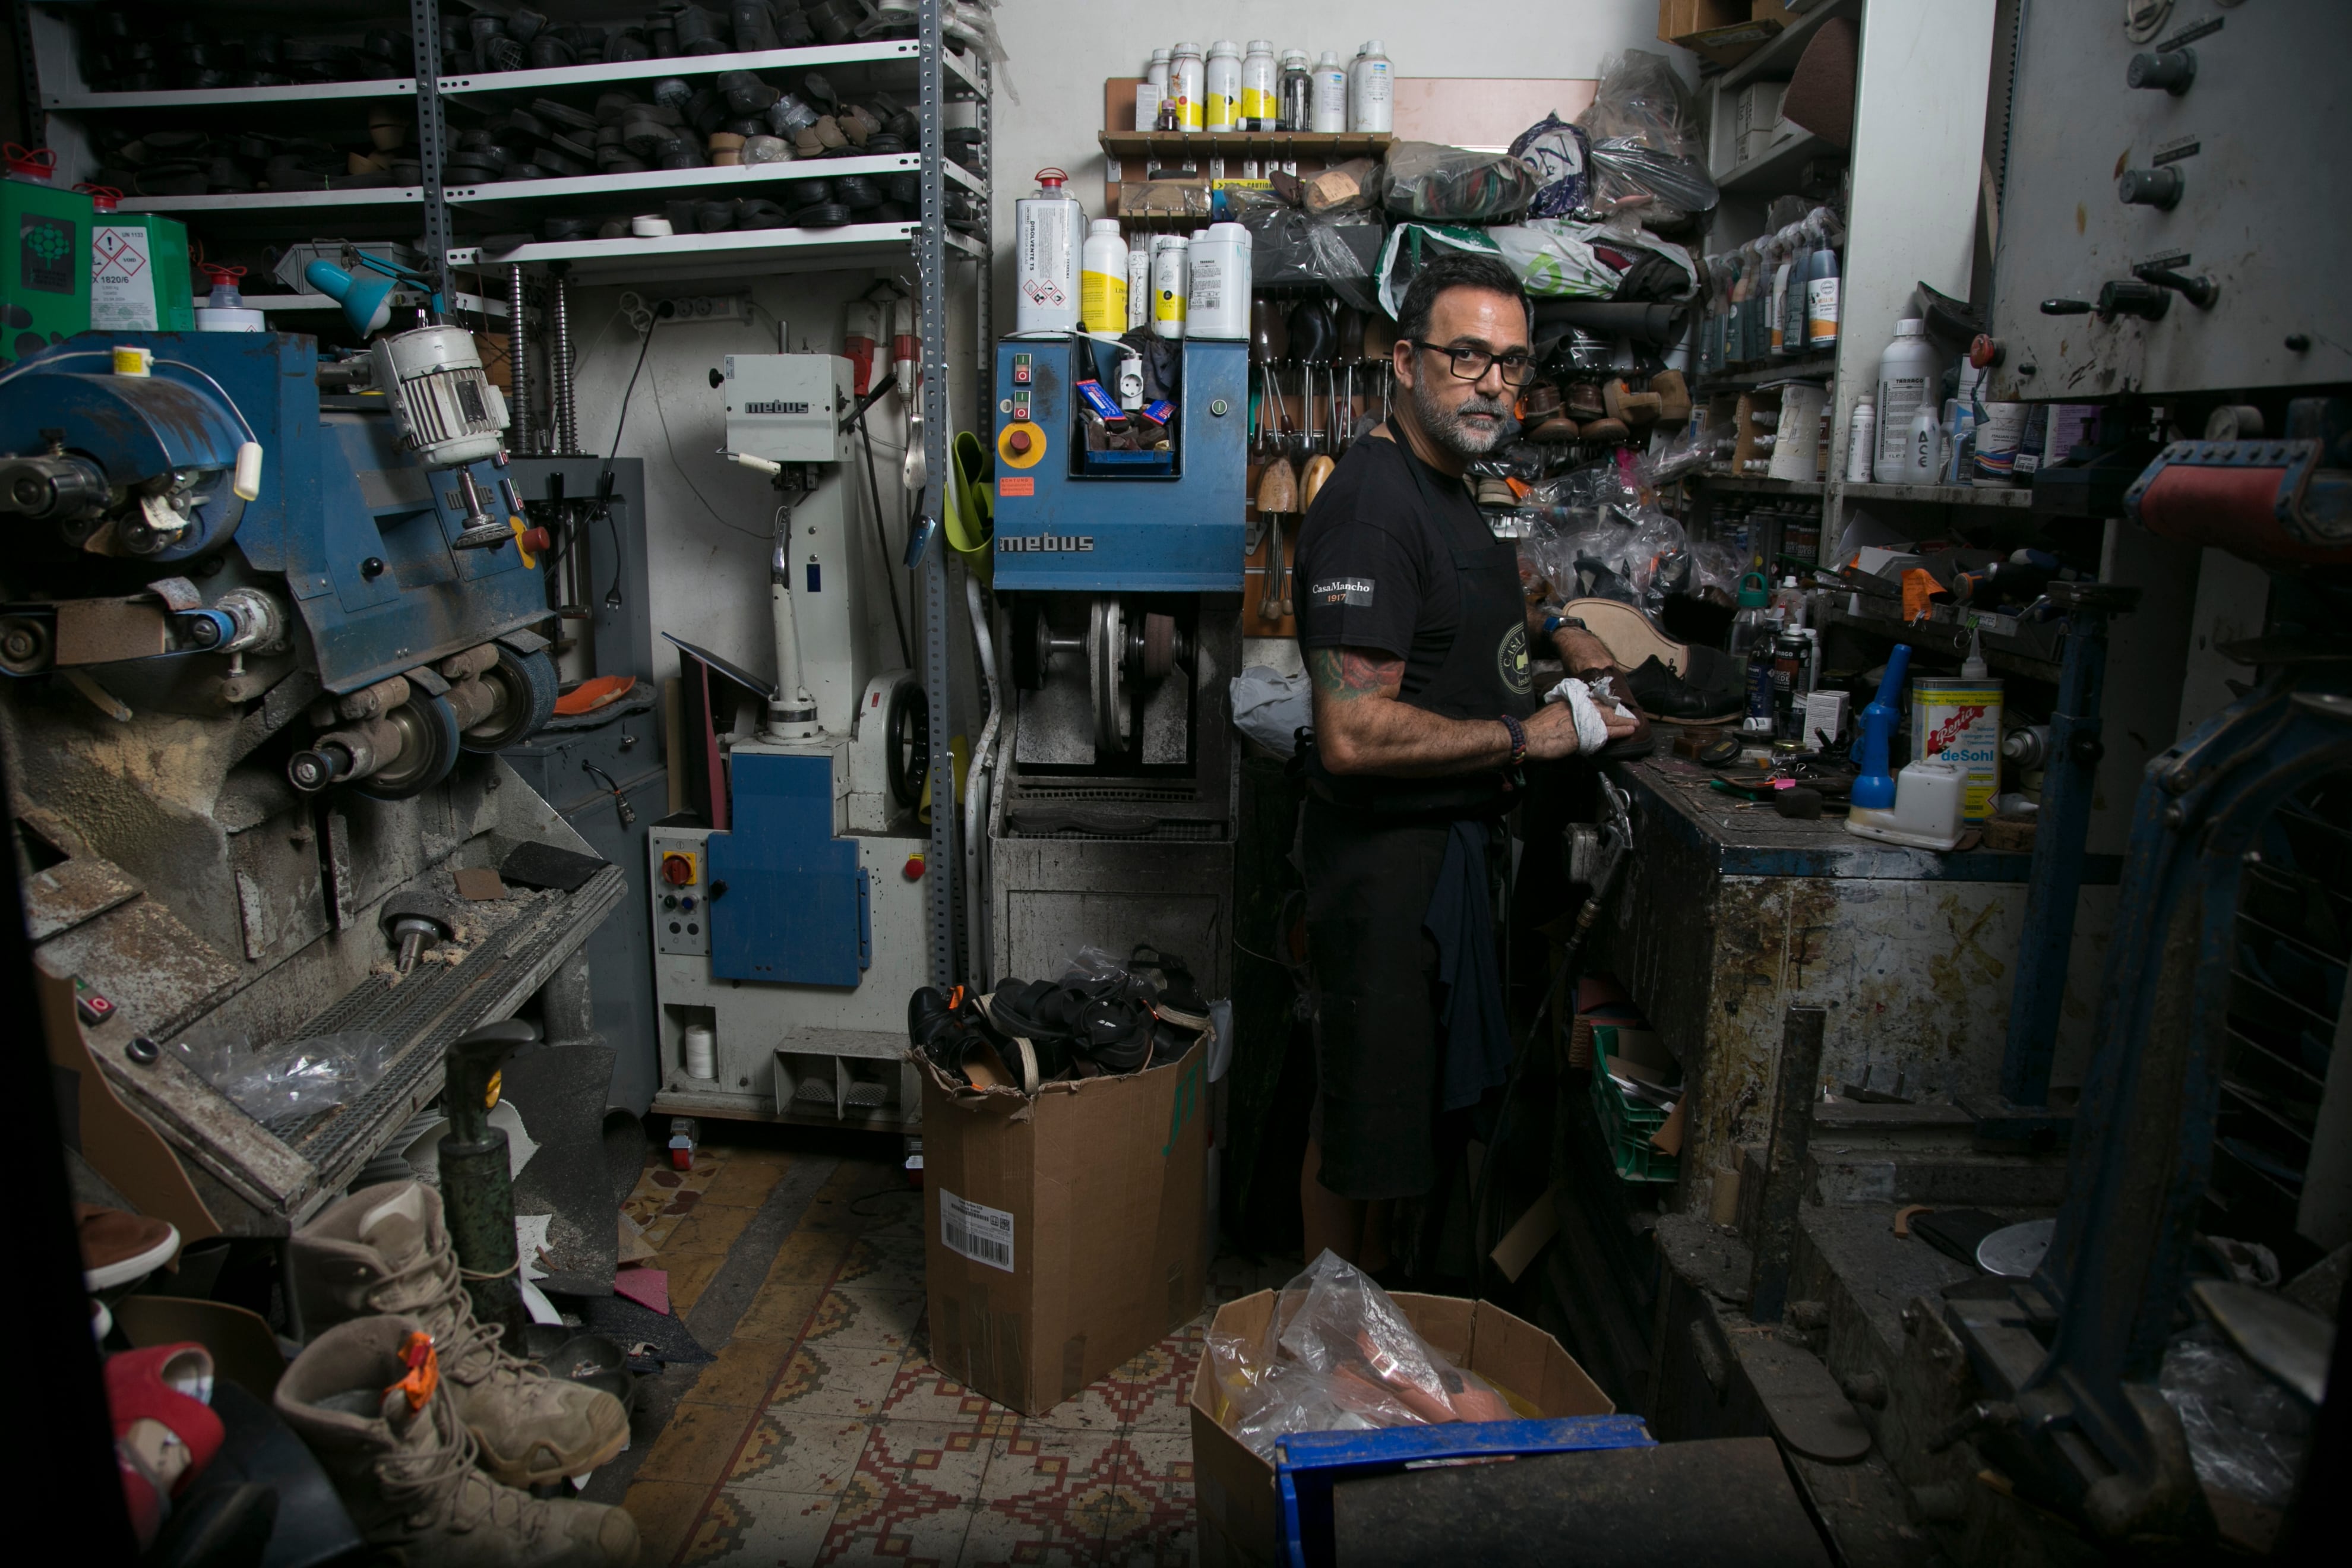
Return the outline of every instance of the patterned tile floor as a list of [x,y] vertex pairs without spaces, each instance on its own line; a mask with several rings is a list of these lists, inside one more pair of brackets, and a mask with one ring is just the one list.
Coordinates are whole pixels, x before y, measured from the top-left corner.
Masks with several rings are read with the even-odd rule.
[[[642,1531],[645,1567],[756,1563],[767,1568],[883,1563],[904,1568],[1006,1564],[1179,1568],[1192,1562],[1193,1508],[1187,1396],[1209,1312],[1053,1411],[1029,1418],[951,1383],[927,1361],[920,1202],[890,1160],[843,1155],[768,1267],[764,1281],[710,1363],[683,1393],[631,1478],[625,1501]],[[710,1142],[684,1173],[651,1164],[627,1205],[668,1269],[674,1311],[687,1315],[796,1155],[781,1148]],[[1223,1258],[1213,1268],[1209,1306],[1289,1279],[1299,1265]]]

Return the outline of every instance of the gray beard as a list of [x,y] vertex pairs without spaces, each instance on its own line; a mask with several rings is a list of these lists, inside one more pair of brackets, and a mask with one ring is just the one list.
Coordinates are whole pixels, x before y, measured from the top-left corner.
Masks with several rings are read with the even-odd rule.
[[1485,456],[1501,443],[1506,426],[1501,423],[1484,428],[1466,424],[1461,416],[1471,412],[1493,415],[1499,422],[1510,419],[1513,406],[1509,401],[1493,400],[1475,394],[1452,411],[1437,405],[1426,378],[1416,381],[1410,390],[1417,424],[1432,442],[1466,461]]

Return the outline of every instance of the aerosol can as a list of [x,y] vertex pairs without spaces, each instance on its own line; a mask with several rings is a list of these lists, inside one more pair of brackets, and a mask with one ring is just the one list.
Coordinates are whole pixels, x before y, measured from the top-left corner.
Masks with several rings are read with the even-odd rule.
[[1015,331],[1020,335],[1069,333],[1078,327],[1080,250],[1087,226],[1080,202],[1066,193],[1067,174],[1057,167],[1039,171],[1037,191],[1015,202],[1015,228],[1018,277]]

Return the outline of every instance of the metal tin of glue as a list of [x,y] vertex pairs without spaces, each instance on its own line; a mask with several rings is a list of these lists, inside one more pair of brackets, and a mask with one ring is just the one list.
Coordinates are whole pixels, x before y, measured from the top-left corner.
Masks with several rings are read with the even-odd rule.
[[1980,679],[1914,679],[1912,686],[1912,762],[1937,760],[1957,763],[1965,770],[1964,816],[1977,823],[1991,816],[1991,801],[1999,787],[2002,682]]

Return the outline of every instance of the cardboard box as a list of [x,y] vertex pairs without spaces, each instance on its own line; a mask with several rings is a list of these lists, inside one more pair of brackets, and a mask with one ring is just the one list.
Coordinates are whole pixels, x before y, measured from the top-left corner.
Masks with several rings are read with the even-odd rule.
[[1785,23],[1792,18],[1785,0],[1660,0],[1657,36],[1662,41],[1679,41],[1690,34],[1756,21],[1769,20]]
[[1028,1415],[1043,1414],[1197,1316],[1203,1298],[1209,1243],[1205,1193],[1209,1142],[1205,1040],[1171,1066],[1128,1075],[1045,1085],[1033,1101],[1010,1087],[979,1091],[954,1084],[921,1058],[927,1279],[933,1363],[953,1380]]
[[[1615,1406],[1552,1336],[1489,1302],[1395,1292],[1391,1297],[1434,1351],[1550,1417],[1612,1414]],[[1272,1566],[1281,1561],[1274,1468],[1224,1428],[1218,1418],[1222,1402],[1212,1361],[1204,1356],[1195,1375],[1190,1398],[1197,1524],[1197,1563],[1203,1568]],[[1217,1312],[1210,1331],[1255,1339],[1263,1333],[1273,1315],[1277,1292],[1268,1290],[1228,1303]]]
[[1738,161],[1745,163],[1759,157],[1790,132],[1781,118],[1781,107],[1788,85],[1784,80],[1748,83],[1738,93],[1735,120]]

